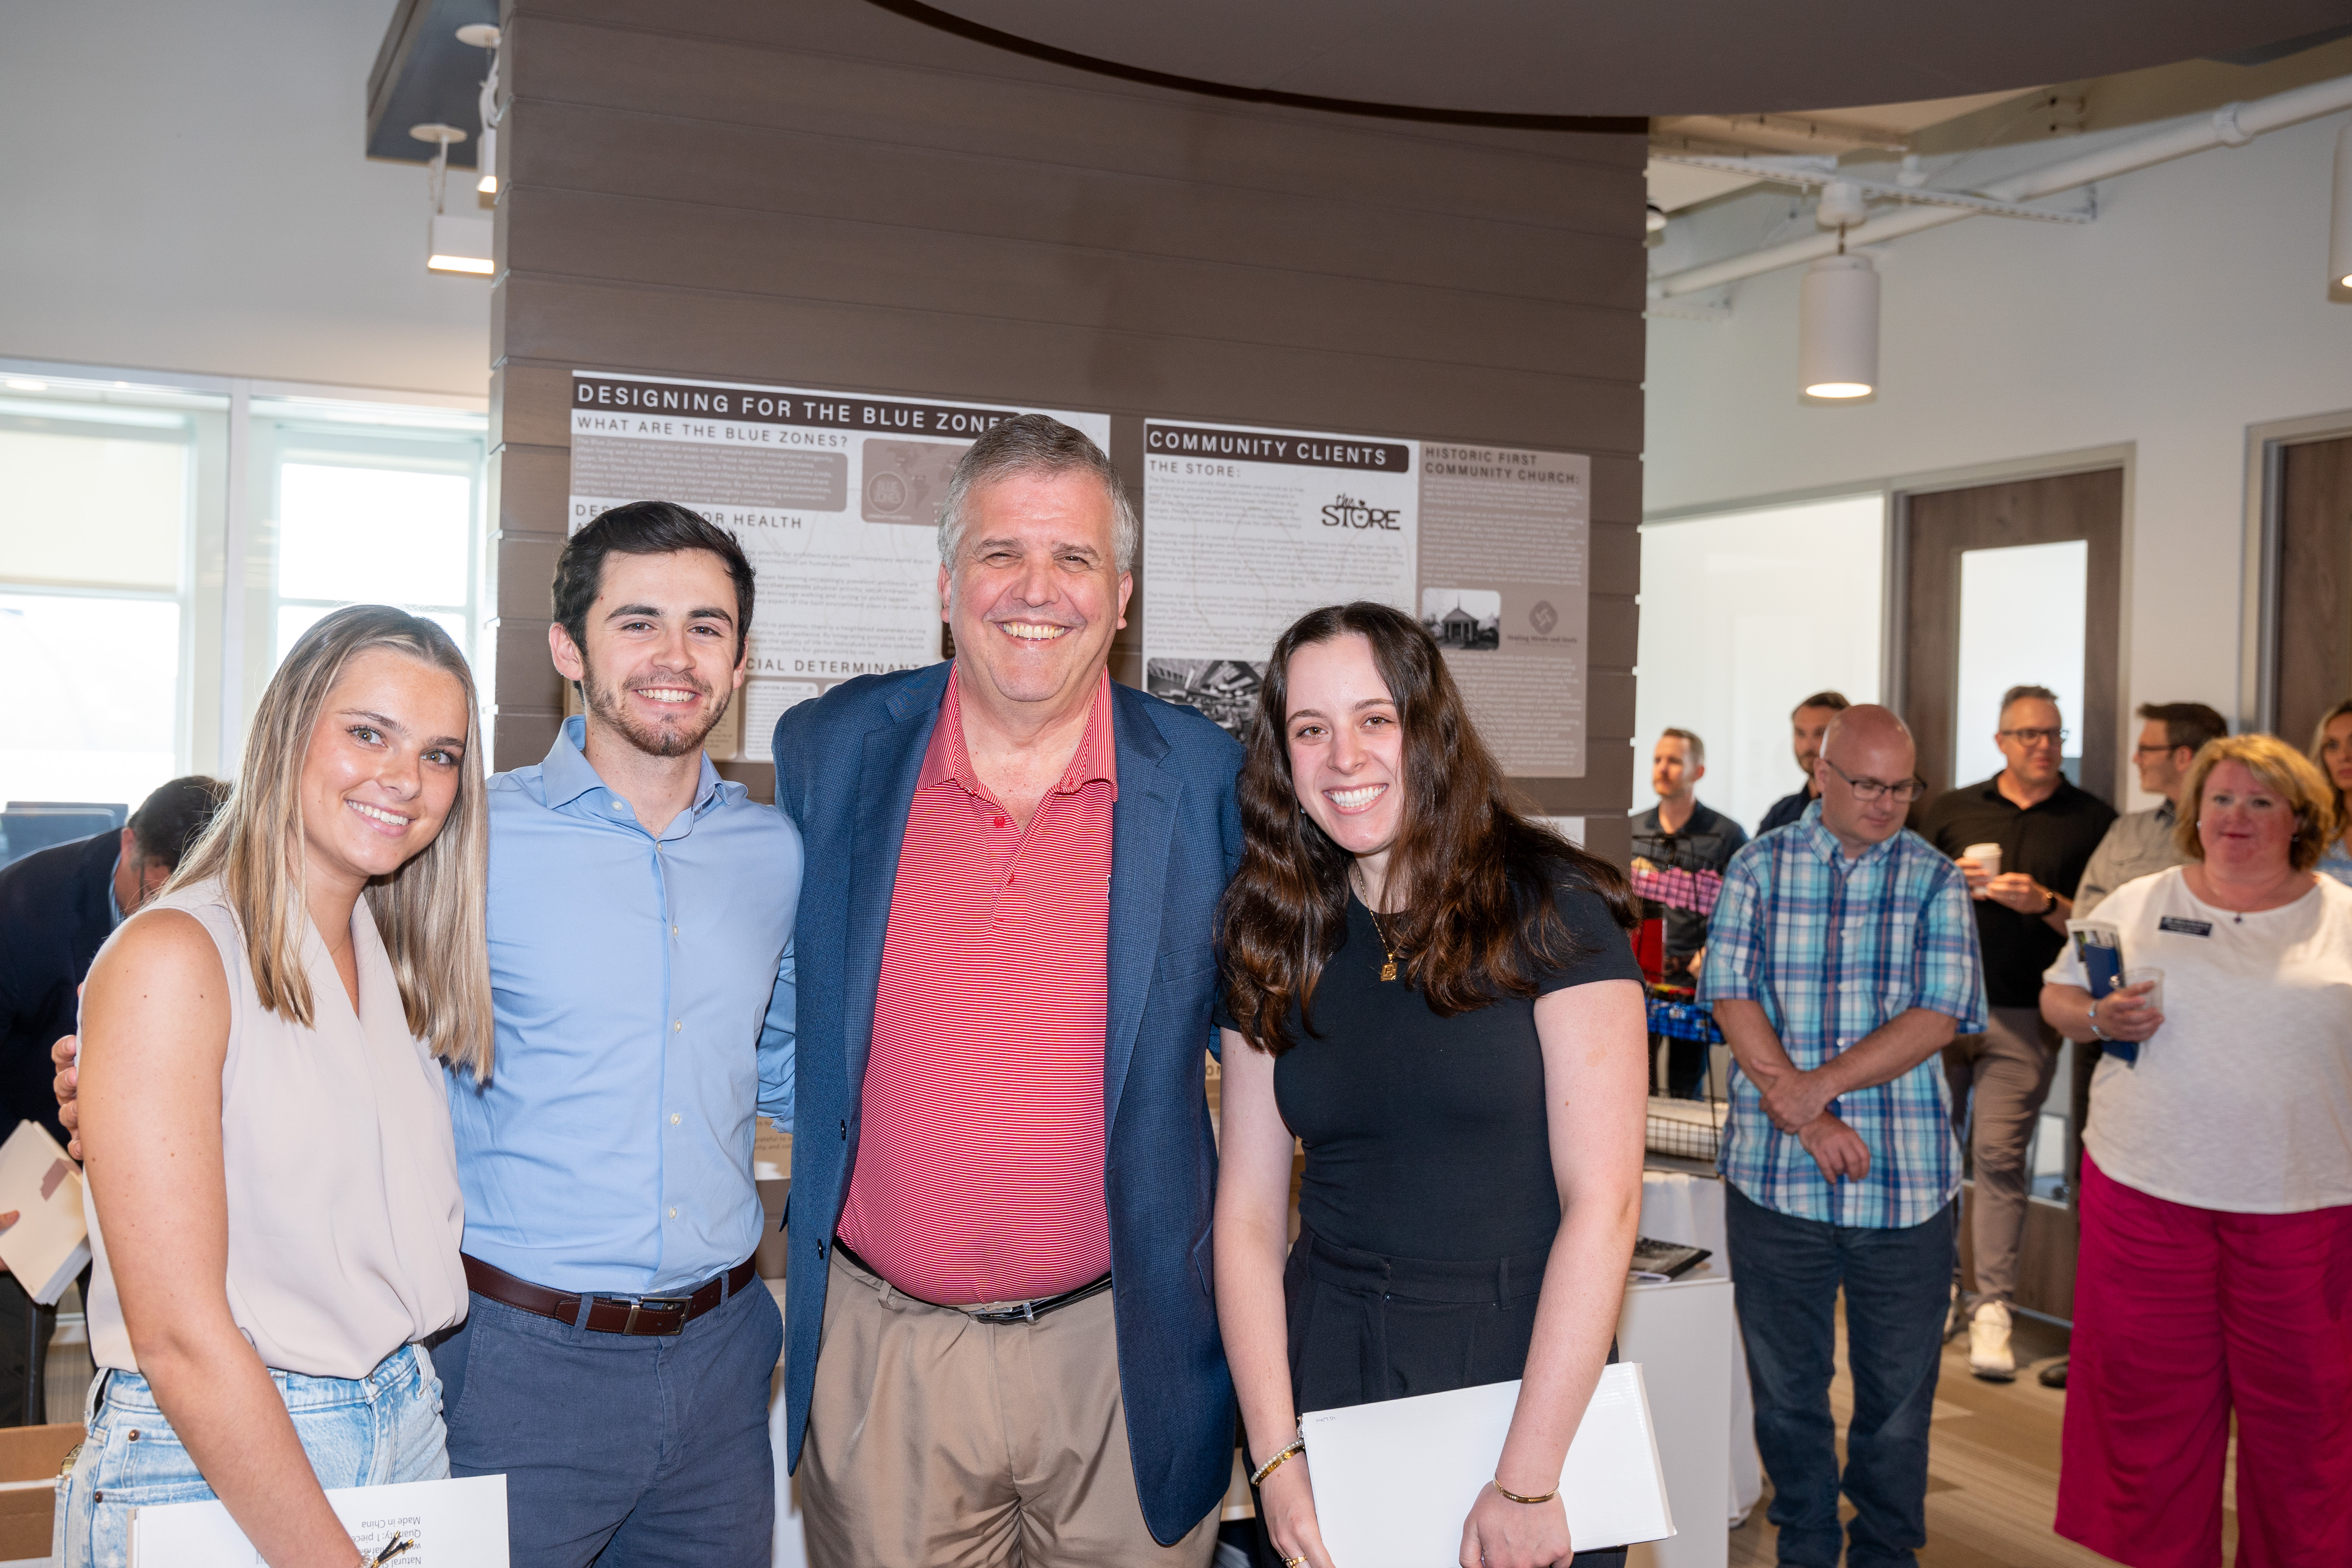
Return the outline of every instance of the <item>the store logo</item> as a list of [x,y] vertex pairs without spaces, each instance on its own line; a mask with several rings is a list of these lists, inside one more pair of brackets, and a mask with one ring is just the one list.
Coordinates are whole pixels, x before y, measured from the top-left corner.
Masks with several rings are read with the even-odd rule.
[[1547,601],[1539,601],[1530,609],[1528,617],[1529,623],[1538,636],[1549,637],[1558,625],[1559,616],[1556,609]]
[[1391,531],[1402,531],[1399,521],[1400,509],[1378,509],[1341,492],[1332,503],[1321,509],[1325,526],[1360,530],[1378,529]]

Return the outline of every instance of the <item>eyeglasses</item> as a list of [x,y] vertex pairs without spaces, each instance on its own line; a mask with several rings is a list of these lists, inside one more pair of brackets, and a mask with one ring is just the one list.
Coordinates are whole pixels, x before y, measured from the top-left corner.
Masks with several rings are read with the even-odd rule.
[[2151,754],[2164,754],[2181,748],[2167,742],[2155,745],[2136,745],[2133,753],[2136,760]]
[[1999,735],[2017,741],[2021,745],[2031,746],[2042,743],[2061,744],[2070,736],[2071,731],[2062,728],[2021,728],[1998,731]]
[[1854,778],[1824,756],[1821,761],[1848,784],[1857,802],[1869,803],[1890,795],[1900,804],[1909,805],[1926,793],[1927,786],[1924,781],[1916,777],[1892,784],[1873,778]]

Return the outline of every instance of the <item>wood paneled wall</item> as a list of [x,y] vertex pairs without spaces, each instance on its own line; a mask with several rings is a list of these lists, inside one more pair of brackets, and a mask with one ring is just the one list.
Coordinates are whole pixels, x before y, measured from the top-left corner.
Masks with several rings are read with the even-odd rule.
[[[1530,785],[1544,810],[1593,817],[1593,847],[1622,859],[1630,802],[1642,438],[1643,142],[1641,133],[1450,126],[1276,107],[1127,81],[988,47],[857,0],[510,0],[493,330],[495,765],[507,768],[543,755],[563,706],[545,650],[551,570],[566,522],[569,373],[587,367],[1100,410],[1114,416],[1114,458],[1140,493],[1140,416],[1168,416],[1433,439],[1502,442],[1593,455],[1593,565],[1588,778]],[[1140,679],[1133,628],[1119,644],[1114,674]]]

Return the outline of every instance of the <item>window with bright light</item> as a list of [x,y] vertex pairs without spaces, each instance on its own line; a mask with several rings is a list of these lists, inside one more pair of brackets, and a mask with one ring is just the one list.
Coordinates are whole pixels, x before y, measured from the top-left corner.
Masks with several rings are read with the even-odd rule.
[[183,668],[188,646],[189,555],[194,492],[194,408],[142,406],[129,401],[79,400],[43,385],[39,393],[0,395],[0,802],[69,802],[134,806],[174,772],[189,740]]
[[1692,730],[1706,742],[1707,772],[1697,786],[1698,798],[1751,830],[1775,800],[1804,785],[1791,753],[1790,711],[1799,700],[1822,689],[1837,689],[1855,703],[1880,700],[1885,500],[1869,495],[1645,524],[1642,531],[1642,581],[1636,696],[1635,800],[1647,806],[1651,748],[1667,726]]
[[110,372],[58,374],[8,361],[0,378],[0,800],[134,807],[158,784],[184,773],[234,774],[252,711],[287,647],[329,610],[353,602],[391,603],[439,622],[470,659],[480,602],[486,421],[478,410],[272,394],[219,378],[114,379]]
[[2087,602],[2087,542],[2073,541],[1963,551],[1960,559],[1958,700],[1955,710],[1954,783],[1963,784],[1989,779],[2007,767],[1997,741],[2000,694],[2017,685],[2039,685],[2054,692],[2067,734],[2061,755],[2065,776],[2079,784]]
[[271,666],[272,669],[304,632],[332,609],[354,603],[389,604],[438,622],[471,659],[482,452],[479,437],[438,430],[362,432],[287,421],[276,430]]

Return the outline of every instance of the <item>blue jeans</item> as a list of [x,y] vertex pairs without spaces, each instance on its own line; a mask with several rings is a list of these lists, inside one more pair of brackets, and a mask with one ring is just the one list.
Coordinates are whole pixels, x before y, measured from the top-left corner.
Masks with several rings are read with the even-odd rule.
[[782,1345],[782,1314],[764,1282],[754,1278],[744,1289],[671,1336],[627,1336],[577,1328],[474,1294],[466,1324],[434,1352],[446,1382],[453,1473],[506,1475],[512,1568],[765,1568],[772,1559],[775,1482],[767,1426],[771,1386]]
[[[1929,1431],[1954,1257],[1957,1203],[1914,1227],[1841,1227],[1763,1208],[1727,1182],[1727,1236],[1755,1407],[1755,1437],[1775,1494],[1767,1515],[1778,1530],[1778,1561],[1788,1568],[1838,1568],[1842,1541],[1838,1513],[1840,1487],[1857,1510],[1846,1544],[1850,1568],[1907,1568],[1924,1542]],[[1840,1478],[1829,1392],[1834,1371],[1835,1305],[1843,1284],[1853,1398],[1843,1477]]]
[[[137,1373],[101,1370],[93,1379],[86,1401],[87,1436],[61,1490],[56,1510],[52,1548],[58,1568],[124,1568],[130,1515],[139,1507],[213,1500],[215,1495],[154,1400],[146,1380]],[[441,1479],[449,1473],[441,1413],[441,1385],[422,1346],[396,1350],[362,1380],[331,1378],[270,1372],[321,1487],[334,1489]]]

